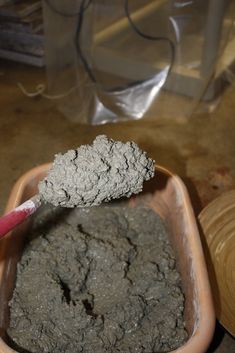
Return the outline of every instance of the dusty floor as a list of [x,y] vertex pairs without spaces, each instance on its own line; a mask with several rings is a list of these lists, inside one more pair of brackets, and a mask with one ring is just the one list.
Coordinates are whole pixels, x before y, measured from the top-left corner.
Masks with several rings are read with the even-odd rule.
[[[23,66],[0,62],[0,104],[1,108],[0,121],[0,160],[1,164],[0,187],[1,192],[0,205],[0,212],[3,212],[12,185],[22,173],[35,166],[52,160],[55,153],[69,149],[91,141],[97,134],[104,133],[115,139],[128,140],[134,140],[156,160],[157,164],[163,165],[181,176],[184,180],[188,188],[196,214],[211,200],[224,191],[235,188],[235,121],[234,117],[235,105],[235,87],[229,86],[224,93],[216,110],[212,114],[201,113],[187,120],[183,119],[179,116],[169,119],[161,119],[156,110],[154,119],[100,126],[87,126],[75,125],[62,116],[56,109],[53,102],[42,98],[31,99],[23,95],[16,84],[19,80],[30,90],[34,90],[36,84],[43,82],[44,76],[43,71]],[[207,353],[229,353],[235,351],[235,340],[218,327],[215,336],[215,340]]]

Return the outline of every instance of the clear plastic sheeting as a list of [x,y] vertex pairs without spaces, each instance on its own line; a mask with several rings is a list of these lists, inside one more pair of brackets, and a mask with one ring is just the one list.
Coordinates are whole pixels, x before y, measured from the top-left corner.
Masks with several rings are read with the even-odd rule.
[[44,0],[45,38],[49,94],[62,97],[58,101],[59,108],[68,118],[79,123],[100,124],[125,120],[135,120],[145,117],[151,118],[176,116],[187,117],[191,115],[202,98],[207,101],[213,101],[220,94],[223,83],[224,72],[235,62],[235,38],[233,28],[235,11],[234,0],[187,1],[183,0],[111,0]]
[[130,87],[115,91],[106,91],[102,93],[111,100],[113,104],[116,108],[116,114],[110,109],[106,108],[98,94],[96,96],[96,101],[95,105],[94,114],[92,115],[94,124],[98,124],[118,121],[121,116],[128,117],[135,119],[141,119],[148,110],[159,93],[160,89],[164,84],[166,79],[167,73],[169,69],[167,68],[157,74],[152,78],[141,83],[134,85]]

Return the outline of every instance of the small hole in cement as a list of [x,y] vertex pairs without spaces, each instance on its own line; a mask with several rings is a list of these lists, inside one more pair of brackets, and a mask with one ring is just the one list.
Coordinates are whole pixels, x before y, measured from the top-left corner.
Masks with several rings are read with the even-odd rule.
[[70,290],[68,286],[65,282],[60,279],[60,285],[63,292],[63,294],[67,304],[70,304],[71,300]]
[[91,303],[86,299],[82,301],[86,311],[87,315],[94,316],[92,317],[97,317],[97,316],[93,311],[93,307]]

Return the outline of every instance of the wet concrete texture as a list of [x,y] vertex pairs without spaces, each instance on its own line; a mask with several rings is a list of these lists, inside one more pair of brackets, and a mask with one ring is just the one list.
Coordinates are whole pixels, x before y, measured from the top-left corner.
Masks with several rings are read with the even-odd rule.
[[83,145],[74,150],[70,150],[64,154],[57,154],[47,175],[39,184],[39,191],[40,197],[43,201],[48,202],[56,206],[68,207],[86,207],[99,205],[103,202],[109,202],[110,200],[122,197],[129,197],[133,194],[139,194],[143,189],[143,183],[153,177],[155,172],[155,162],[146,156],[146,152],[140,150],[138,146],[133,142],[122,143],[121,141],[115,141],[104,135],[98,135],[91,145]]
[[8,333],[16,350],[20,347],[28,352],[75,353],[82,352],[86,353],[121,352],[131,353],[142,352],[169,352],[182,345],[187,338],[183,316],[184,298],[181,288],[180,276],[176,269],[176,263],[173,250],[169,242],[167,228],[159,216],[150,209],[139,207],[133,208],[123,207],[119,206],[66,209],[56,209],[46,206],[42,207],[34,219],[34,226],[17,269],[17,279],[13,297],[10,303],[10,322]]
[[[162,117],[157,108],[153,108],[154,113],[150,119],[99,126],[75,125],[55,109],[55,102],[40,98],[31,99],[23,95],[17,85],[18,81],[22,82],[28,90],[34,91],[37,84],[45,81],[45,75],[42,70],[0,61],[0,86],[1,90],[0,101],[1,105],[0,124],[0,161],[1,165],[0,186],[1,194],[0,211],[3,212],[8,196],[13,184],[24,172],[37,165],[53,160],[54,154],[76,148],[80,145],[90,143],[98,134],[105,134],[111,138],[125,142],[131,140],[135,141],[152,158],[158,163],[173,171],[182,177],[188,188],[196,214],[209,202],[226,190],[235,189],[235,121],[234,117],[235,105],[235,87],[229,85],[223,94],[217,107],[211,114],[206,112],[195,115],[186,120],[177,114],[168,118]],[[235,350],[235,340],[222,331],[220,337],[209,352],[218,353],[231,352]]]

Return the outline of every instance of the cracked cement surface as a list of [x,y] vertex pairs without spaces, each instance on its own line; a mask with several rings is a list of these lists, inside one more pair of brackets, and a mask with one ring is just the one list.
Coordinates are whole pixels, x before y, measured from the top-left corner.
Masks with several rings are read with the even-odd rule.
[[29,352],[72,353],[114,352],[141,353],[171,351],[183,344],[187,338],[183,316],[184,298],[181,288],[180,276],[175,267],[175,257],[169,242],[166,228],[160,217],[150,209],[143,208],[105,207],[74,209],[63,217],[59,209],[52,212],[60,214],[56,217],[52,217],[49,212],[37,216],[36,225],[31,234],[32,239],[27,246],[18,265],[16,285],[10,305],[10,325],[8,332],[11,339],[17,346]]

